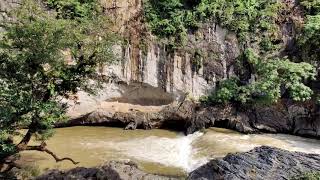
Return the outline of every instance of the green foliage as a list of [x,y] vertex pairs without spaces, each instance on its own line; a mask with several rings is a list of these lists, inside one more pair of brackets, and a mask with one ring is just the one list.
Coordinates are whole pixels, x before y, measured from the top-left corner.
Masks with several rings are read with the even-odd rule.
[[212,18],[221,25],[232,31],[236,32],[240,41],[243,42],[247,42],[253,40],[252,38],[256,35],[261,36],[269,36],[269,38],[277,38],[273,35],[277,32],[278,28],[276,24],[276,19],[282,4],[277,1],[273,0],[230,0],[226,1],[216,0],[203,0],[197,8],[197,12],[202,19],[207,19]]
[[239,84],[238,80],[235,78],[231,78],[221,82],[217,91],[213,92],[215,93],[211,95],[206,98],[207,97],[202,97],[202,99],[200,99],[200,101],[209,103],[211,102],[216,103],[225,104],[233,100],[234,100],[235,96],[238,92],[238,88],[239,88],[238,84]]
[[303,60],[309,62],[316,62],[320,60],[320,52],[319,54],[320,48],[320,2],[318,1],[303,1],[302,3],[306,6],[309,11],[307,11],[306,22],[303,28],[302,32],[298,38],[298,44],[299,42],[302,58]]
[[191,24],[193,20],[193,16],[191,12],[187,13],[185,10],[181,0],[150,0],[143,3],[145,4],[144,9],[146,18],[150,26],[152,32],[161,38],[168,37],[170,41],[180,43],[184,43],[187,33],[188,29],[187,24]]
[[314,79],[316,74],[315,69],[312,65],[303,62],[301,63],[296,63],[292,62],[287,59],[275,59],[266,62],[262,61],[257,65],[257,81],[253,84],[255,93],[259,94],[263,94],[265,98],[266,98],[272,102],[277,101],[281,96],[281,89],[282,87],[289,92],[291,98],[296,101],[305,101],[311,98],[313,91],[307,86],[303,82],[308,79]]
[[297,51],[298,56],[302,61],[311,63],[319,65],[320,55],[320,21],[320,1],[318,0],[303,0],[299,2],[301,3],[301,4],[304,8],[305,19],[305,23],[300,34],[297,37],[297,42],[299,51]]
[[320,1],[318,0],[301,0],[300,2],[303,7],[304,5],[305,11],[306,11],[308,15],[315,15],[319,13],[320,13]]
[[3,25],[6,31],[1,35],[0,50],[0,130],[0,160],[21,150],[11,139],[20,132],[19,128],[24,127],[41,142],[51,136],[53,125],[57,122],[65,119],[65,113],[67,106],[62,100],[70,94],[83,89],[92,93],[97,84],[91,83],[90,79],[96,77],[96,69],[97,67],[113,60],[112,49],[115,39],[108,27],[108,20],[103,16],[96,16],[90,19],[84,19],[80,21],[58,18],[56,14],[45,12],[40,5],[31,0],[25,0],[21,6],[14,14],[16,18],[12,21],[6,22]]
[[310,88],[303,83],[306,79],[314,79],[316,74],[315,69],[313,66],[307,63],[296,63],[292,62],[287,59],[278,59],[280,58],[263,60],[256,55],[251,49],[248,49],[245,54],[246,59],[256,71],[255,81],[248,84],[241,84],[238,80],[234,78],[223,81],[219,84],[216,92],[207,99],[209,102],[218,103],[225,103],[233,101],[242,103],[255,102],[259,101],[265,103],[273,103],[282,97],[282,91],[287,91],[292,99],[296,101],[304,101],[310,99],[313,92]]
[[211,19],[215,20],[217,23],[226,28],[237,33],[238,37],[243,44],[253,41],[257,41],[257,34],[263,41],[263,48],[268,49],[275,49],[274,43],[278,38],[277,34],[278,28],[276,21],[281,5],[278,1],[262,0],[229,0],[225,1],[219,0],[200,0],[194,3],[184,0],[150,0],[145,2],[145,13],[146,19],[153,33],[162,38],[167,37],[171,42],[175,42],[179,45],[183,44],[189,31],[197,28],[200,22],[204,22]]
[[61,18],[75,19],[76,18],[86,18],[91,17],[101,10],[101,7],[98,6],[97,0],[44,0],[47,5],[51,8],[56,10],[58,12],[58,16]]
[[320,180],[320,172],[311,172],[309,173],[305,173],[300,176],[292,178],[292,180]]
[[[270,57],[274,54],[277,54],[281,46],[281,28],[278,23],[281,19],[285,4],[280,1],[274,0],[202,0],[196,1],[178,0],[150,0],[145,2],[145,13],[146,19],[153,33],[162,38],[166,38],[175,46],[182,46],[187,38],[187,34],[198,27],[200,22],[213,21],[231,31],[235,32],[243,48],[243,55],[238,60],[248,62],[250,67],[242,67],[250,69],[255,76],[252,82],[241,82],[233,78],[220,82],[215,93],[208,97],[203,97],[202,101],[211,101],[217,103],[226,103],[230,101],[235,101],[244,103],[256,101],[269,102],[275,102],[286,92],[294,101],[304,101],[310,99],[313,92],[309,87],[304,84],[304,80],[313,79],[315,75],[315,70],[313,66],[307,63],[295,63],[286,58]],[[319,53],[320,41],[319,33],[320,28],[319,17],[315,16],[309,16],[304,32],[304,36],[301,42],[305,48],[305,58],[312,59],[320,59]],[[319,11],[319,0],[305,0],[301,2],[309,12],[315,13]],[[199,62],[195,56],[192,62],[195,67],[199,67]],[[256,53],[247,47],[254,47]]]

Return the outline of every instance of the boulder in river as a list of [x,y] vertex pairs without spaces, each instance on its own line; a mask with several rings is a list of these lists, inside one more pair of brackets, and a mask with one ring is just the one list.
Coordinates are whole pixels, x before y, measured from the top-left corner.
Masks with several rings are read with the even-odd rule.
[[190,173],[188,180],[250,180],[248,179],[257,180],[286,180],[300,175],[304,173],[320,171],[320,155],[295,152],[291,152],[271,147],[263,146],[254,149],[248,152],[242,153],[230,154],[223,158],[213,160]]
[[94,180],[177,180],[178,178],[151,174],[144,172],[138,168],[137,164],[131,161],[125,162],[120,162],[112,161],[100,167],[88,168],[80,167],[69,170],[68,171],[52,170],[43,175],[36,178],[36,180],[89,180],[87,179]]

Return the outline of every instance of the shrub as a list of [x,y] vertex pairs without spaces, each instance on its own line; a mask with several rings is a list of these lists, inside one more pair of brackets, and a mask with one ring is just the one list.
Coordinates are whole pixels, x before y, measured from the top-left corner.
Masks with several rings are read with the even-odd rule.
[[297,177],[292,178],[292,180],[320,180],[320,172],[311,172],[309,173],[305,173]]

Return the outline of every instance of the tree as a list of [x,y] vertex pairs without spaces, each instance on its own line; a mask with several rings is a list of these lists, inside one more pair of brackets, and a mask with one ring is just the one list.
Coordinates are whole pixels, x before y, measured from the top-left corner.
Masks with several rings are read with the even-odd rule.
[[[60,18],[58,13],[44,10],[44,4],[30,0],[25,0],[16,12],[15,10],[13,21],[2,23],[6,31],[1,35],[0,52],[0,165],[0,170],[5,171],[9,170],[16,165],[15,161],[18,157],[18,152],[32,150],[41,151],[49,154],[57,161],[68,160],[75,164],[78,163],[70,158],[60,158],[47,148],[45,140],[52,136],[53,127],[56,122],[66,119],[65,113],[67,106],[62,100],[71,94],[81,90],[92,92],[98,85],[90,79],[97,78],[96,71],[97,67],[113,60],[112,47],[116,40],[112,34],[108,21],[103,15],[97,15],[93,18],[89,16],[78,18]],[[28,145],[32,138],[39,142],[39,146],[30,146]],[[14,143],[13,137],[18,135],[22,136],[21,142]],[[26,133],[22,133],[21,128],[27,129]]]
[[220,103],[225,104],[231,102],[249,103],[260,102],[267,104],[274,103],[281,99],[284,92],[287,92],[289,98],[295,101],[305,101],[311,99],[313,92],[311,88],[304,84],[305,81],[310,80],[314,80],[316,75],[316,69],[311,64],[304,62],[296,63],[284,58],[261,59],[252,49],[247,49],[241,58],[248,62],[253,67],[255,79],[249,83],[242,83],[236,78],[231,78],[220,82],[216,91],[211,95],[207,97],[204,97],[200,100],[209,103]]

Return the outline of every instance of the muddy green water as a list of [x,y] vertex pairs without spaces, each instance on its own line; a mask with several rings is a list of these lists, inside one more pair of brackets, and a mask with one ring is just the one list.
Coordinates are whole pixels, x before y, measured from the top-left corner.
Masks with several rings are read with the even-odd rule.
[[69,128],[56,129],[55,136],[48,141],[48,147],[54,152],[61,157],[68,156],[81,163],[76,166],[68,162],[56,163],[51,157],[45,154],[37,152],[26,152],[22,153],[22,160],[23,164],[34,165],[38,166],[43,170],[55,168],[64,169],[73,168],[79,166],[90,167],[100,165],[107,161],[114,160],[132,160],[138,163],[141,168],[148,172],[167,175],[183,175],[204,164],[210,159],[224,156],[229,153],[248,151],[258,146],[265,145],[277,147],[292,151],[296,151],[320,154],[320,141],[316,140],[287,135],[274,135],[270,134],[248,135],[241,134],[230,130],[214,128],[209,129],[204,132],[200,132],[187,136],[176,132],[164,130],[146,130],[125,131],[119,128],[95,127],[73,127]]

